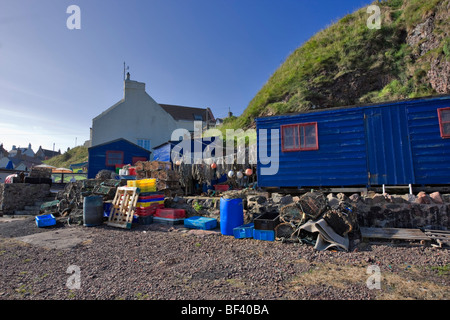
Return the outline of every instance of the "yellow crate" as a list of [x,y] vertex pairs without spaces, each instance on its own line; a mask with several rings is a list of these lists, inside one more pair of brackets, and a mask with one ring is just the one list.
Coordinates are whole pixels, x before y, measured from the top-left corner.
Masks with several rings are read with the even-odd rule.
[[127,182],[127,186],[130,187],[138,187],[138,181],[134,180],[128,180]]

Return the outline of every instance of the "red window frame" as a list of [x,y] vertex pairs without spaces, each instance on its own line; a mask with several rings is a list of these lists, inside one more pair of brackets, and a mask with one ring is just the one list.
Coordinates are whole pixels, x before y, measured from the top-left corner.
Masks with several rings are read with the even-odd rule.
[[438,109],[438,114],[441,137],[445,139],[446,139],[450,138],[450,132],[446,133],[444,131],[444,124],[450,124],[450,121],[445,121],[444,122],[442,113],[445,111],[449,112],[450,114],[450,107],[446,107],[448,108],[444,108]]
[[[308,151],[319,150],[318,141],[318,127],[317,122],[311,122],[309,123],[294,124],[284,125],[281,126],[281,134],[282,152]],[[285,148],[285,128],[292,128],[296,129],[299,144],[298,147],[290,148]],[[309,126],[314,126],[315,130],[315,147],[305,147],[305,139],[304,128]]]
[[[123,164],[124,157],[124,153],[123,151],[119,151],[110,150],[106,151],[106,156],[105,165],[108,167],[113,167],[118,164]],[[121,159],[120,162],[121,163],[116,163],[119,158]],[[114,159],[114,163],[112,163],[111,165],[110,160]],[[116,155],[116,157],[111,157],[112,155]],[[117,157],[117,155],[120,155],[120,157]]]

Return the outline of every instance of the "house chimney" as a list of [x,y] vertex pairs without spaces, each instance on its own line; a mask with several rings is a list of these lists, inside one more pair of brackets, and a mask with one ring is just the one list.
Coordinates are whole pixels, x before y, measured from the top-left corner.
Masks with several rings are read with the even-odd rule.
[[130,98],[132,95],[142,92],[140,93],[145,92],[145,83],[138,82],[136,81],[130,80],[130,74],[128,71],[126,78],[124,82],[124,99]]

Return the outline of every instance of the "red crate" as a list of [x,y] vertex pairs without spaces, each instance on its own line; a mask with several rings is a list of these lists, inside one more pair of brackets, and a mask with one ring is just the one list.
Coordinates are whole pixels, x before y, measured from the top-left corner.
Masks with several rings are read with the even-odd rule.
[[229,185],[215,185],[214,187],[216,191],[228,191],[229,189]]
[[183,209],[179,209],[166,208],[162,209],[157,209],[155,215],[155,217],[173,219],[181,219],[186,218],[186,211]]

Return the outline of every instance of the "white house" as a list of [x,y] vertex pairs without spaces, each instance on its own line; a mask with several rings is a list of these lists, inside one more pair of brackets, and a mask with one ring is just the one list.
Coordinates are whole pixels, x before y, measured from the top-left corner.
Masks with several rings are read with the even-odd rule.
[[34,151],[33,151],[30,143],[28,146],[28,148],[18,148],[14,145],[13,144],[12,149],[13,150],[9,151],[9,157],[16,157],[18,153],[29,157],[34,157],[35,155]]
[[170,140],[173,130],[180,128],[184,128],[193,133],[194,127],[194,121],[202,121],[204,124],[209,123],[215,123],[214,116],[209,108],[195,108],[179,106],[158,104],[145,90],[145,83],[130,80],[130,74],[128,73],[124,85],[124,98],[113,106],[103,112],[92,120],[91,136],[89,146],[95,146],[118,139],[123,138],[144,148],[149,150]]

